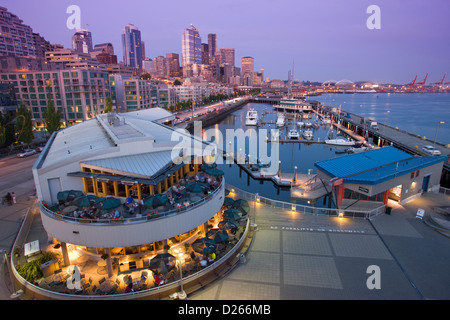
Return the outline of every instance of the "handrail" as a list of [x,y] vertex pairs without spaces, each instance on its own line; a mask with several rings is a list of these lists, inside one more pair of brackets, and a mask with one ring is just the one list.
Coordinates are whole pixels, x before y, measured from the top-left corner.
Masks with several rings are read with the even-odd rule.
[[158,213],[158,216],[154,217],[150,216],[132,217],[124,219],[105,219],[99,218],[95,219],[79,218],[71,217],[55,212],[44,206],[42,202],[39,203],[40,210],[48,216],[55,219],[62,220],[67,222],[83,224],[109,225],[114,224],[114,225],[129,224],[145,222],[170,216],[180,214],[198,207],[210,199],[216,196],[224,187],[224,180],[223,178],[220,184],[212,193],[207,195],[201,199],[187,206],[185,206]]
[[195,280],[208,274],[223,264],[233,255],[235,255],[248,236],[250,219],[248,219],[246,227],[241,237],[234,247],[217,261],[197,272],[193,274],[160,286],[129,293],[119,293],[107,295],[78,295],[74,294],[57,292],[42,288],[27,281],[20,275],[14,267],[12,267],[14,276],[18,282],[29,290],[36,293],[51,299],[61,299],[68,300],[72,299],[79,300],[83,299],[88,300],[134,299],[143,298],[159,293],[163,293],[180,286],[180,280],[185,285]]
[[302,213],[315,214],[324,214],[328,216],[341,216],[346,217],[359,218],[370,219],[381,213],[385,211],[385,206],[383,205],[371,210],[366,211],[360,210],[330,208],[316,207],[298,204],[276,200],[265,197],[245,191],[228,184],[225,184],[227,189],[232,190],[237,194],[242,197],[248,200],[254,201],[275,207],[277,207]]

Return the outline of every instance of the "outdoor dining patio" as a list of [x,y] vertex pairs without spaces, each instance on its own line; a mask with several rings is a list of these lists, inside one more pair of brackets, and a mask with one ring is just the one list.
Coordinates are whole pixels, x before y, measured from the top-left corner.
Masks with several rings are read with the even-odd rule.
[[[142,255],[138,258],[143,264],[137,264],[134,258],[113,256],[113,277],[108,277],[105,268],[105,256],[98,257],[84,253],[76,246],[69,245],[68,249],[71,256],[71,266],[59,268],[50,275],[36,281],[41,288],[66,294],[85,295],[102,295],[123,294],[143,291],[179,281],[180,277],[185,278],[217,262],[236,245],[246,228],[249,210],[248,202],[240,199],[234,200],[227,196],[222,208],[214,218],[215,222],[210,224],[210,228],[203,233],[198,233],[187,242],[182,245],[174,246]],[[58,245],[48,246],[47,251],[52,251],[57,257],[62,266],[61,252]],[[124,261],[130,261],[135,266],[140,266],[123,271],[120,263]],[[75,266],[79,273],[79,278],[73,277]],[[78,281],[78,285],[70,286],[74,281]]]
[[126,198],[109,196],[105,197],[96,196],[92,194],[86,194],[82,191],[78,190],[68,190],[60,191],[57,195],[58,203],[50,205],[44,204],[47,208],[62,217],[78,220],[82,222],[105,222],[105,220],[124,220],[143,217],[154,218],[162,216],[166,212],[183,210],[203,200],[221,186],[223,172],[213,166],[203,166],[203,170],[196,172],[189,172],[182,178],[175,182],[166,192],[149,195],[139,201],[137,198],[130,195]]

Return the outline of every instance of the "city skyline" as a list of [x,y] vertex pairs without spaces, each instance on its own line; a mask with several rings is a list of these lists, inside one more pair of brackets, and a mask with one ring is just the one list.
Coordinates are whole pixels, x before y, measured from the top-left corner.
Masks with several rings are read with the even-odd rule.
[[[234,48],[236,61],[241,61],[242,57],[250,56],[255,58],[255,71],[264,68],[266,78],[287,80],[289,69],[295,68],[294,79],[323,82],[330,80],[348,79],[354,81],[366,80],[374,82],[404,84],[410,82],[417,74],[419,80],[429,73],[428,82],[438,81],[450,69],[448,32],[450,24],[447,18],[450,13],[450,5],[443,0],[405,2],[380,0],[375,3],[354,0],[344,1],[322,1],[318,4],[312,1],[285,1],[275,5],[267,1],[247,1],[243,3],[231,0],[220,3],[211,3],[201,0],[188,4],[181,2],[176,5],[159,3],[148,5],[141,1],[129,1],[126,5],[119,1],[97,2],[79,1],[75,2],[47,0],[39,3],[30,2],[26,4],[5,0],[2,5],[19,17],[36,32],[53,43],[59,43],[71,49],[71,39],[75,32],[65,27],[69,14],[65,13],[68,6],[75,4],[81,8],[81,27],[92,32],[93,44],[112,42],[117,54],[122,50],[121,37],[123,27],[132,23],[141,31],[147,57],[165,56],[167,52],[182,54],[181,37],[184,30],[192,23],[199,31],[203,44],[208,42],[207,34],[217,34],[217,48]],[[371,15],[365,12],[372,3],[378,5],[381,12],[381,29],[370,30],[365,24]]]

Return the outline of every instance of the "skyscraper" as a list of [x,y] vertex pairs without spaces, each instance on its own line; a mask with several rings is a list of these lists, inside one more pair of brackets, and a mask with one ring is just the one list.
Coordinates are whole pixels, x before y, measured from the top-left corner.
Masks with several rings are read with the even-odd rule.
[[167,60],[168,58],[169,68],[169,76],[172,77],[176,77],[181,76],[181,73],[179,61],[179,54],[175,53],[167,53],[166,56]]
[[138,28],[131,24],[125,26],[122,36],[123,54],[124,64],[132,67],[142,69],[142,50],[141,37],[141,33]]
[[83,29],[77,29],[75,34],[72,37],[72,49],[77,52],[80,53],[89,53],[93,51],[92,33],[87,30]]
[[254,73],[254,57],[250,57],[246,56],[248,57],[243,57],[241,62],[242,62],[241,78],[244,86],[251,86],[253,85]]
[[217,49],[217,38],[216,34],[208,34],[208,45],[209,53],[210,63],[213,63],[213,59],[216,53]]
[[13,14],[9,12],[4,7],[0,7],[0,30],[1,34],[0,41],[0,55],[13,56],[23,56],[34,55],[36,54],[34,41],[31,27],[23,24],[23,21]]
[[193,64],[202,64],[202,57],[201,40],[199,32],[195,27],[191,24],[188,28],[184,29],[184,32],[182,36],[182,64],[183,68]]
[[221,57],[221,64],[228,64],[232,67],[236,66],[235,65],[235,49],[233,48],[222,48],[219,50]]

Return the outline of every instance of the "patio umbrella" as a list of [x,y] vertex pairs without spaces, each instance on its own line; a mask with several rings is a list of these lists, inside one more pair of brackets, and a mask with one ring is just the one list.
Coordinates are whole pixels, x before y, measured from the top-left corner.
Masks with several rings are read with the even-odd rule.
[[80,207],[88,207],[92,205],[94,205],[102,199],[93,195],[84,195],[76,198],[72,201],[72,204],[77,206]]
[[217,166],[217,164],[215,163],[210,164],[206,163],[203,163],[200,167],[201,170],[205,170],[213,168],[216,168]]
[[164,274],[171,270],[171,269],[175,267],[176,263],[176,258],[172,255],[168,253],[157,254],[154,258],[152,258],[149,265],[149,269],[156,274]]
[[185,185],[185,187],[187,191],[195,193],[202,193],[208,186],[205,184],[200,182],[194,181],[189,183]]
[[121,201],[119,199],[112,197],[105,197],[107,198],[102,198],[96,205],[96,207],[106,210],[113,209],[118,207],[121,205]]
[[234,199],[233,199],[229,197],[225,197],[224,203],[226,204],[224,205],[231,206],[234,204]]
[[223,217],[226,221],[227,219],[232,220],[237,220],[241,219],[240,211],[234,208],[230,208],[232,209],[228,209],[223,213]]
[[227,242],[229,238],[226,230],[222,229],[214,228],[216,229],[212,229],[207,232],[206,237],[213,240],[217,243],[222,243]]
[[228,230],[235,231],[238,229],[238,226],[235,221],[231,220],[224,220],[220,222],[219,222],[218,226],[221,230],[222,229]]
[[214,252],[215,252],[216,247],[216,243],[214,240],[207,238],[200,238],[193,242],[191,246],[194,251],[203,254],[210,254]]
[[216,177],[219,176],[223,176],[224,174],[225,173],[221,170],[216,168],[212,168],[210,169],[206,169],[205,172],[206,174],[211,175]]
[[144,206],[148,207],[155,208],[159,206],[165,205],[168,201],[168,199],[166,195],[162,194],[156,194],[146,197],[144,200]]
[[57,197],[58,200],[60,200],[64,201],[69,200],[69,201],[81,196],[85,195],[84,194],[82,191],[76,190],[64,190],[66,191],[62,191],[58,192]]
[[235,200],[232,206],[234,208],[236,208],[241,211],[243,215],[245,215],[249,213],[250,207],[247,201],[242,199]]

